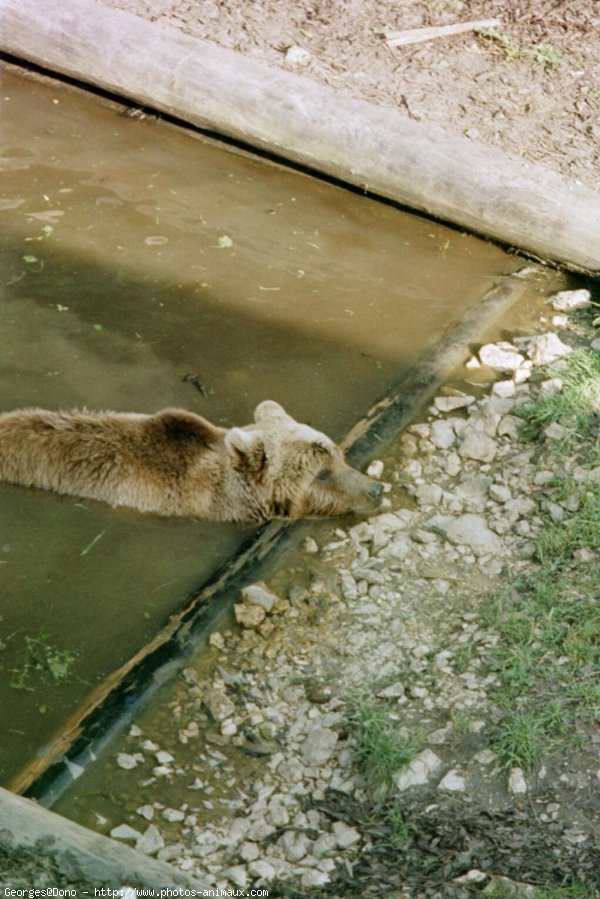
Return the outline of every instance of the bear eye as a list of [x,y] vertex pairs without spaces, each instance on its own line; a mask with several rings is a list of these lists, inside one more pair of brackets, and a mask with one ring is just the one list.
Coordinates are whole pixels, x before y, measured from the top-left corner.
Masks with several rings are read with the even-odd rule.
[[324,482],[331,480],[333,474],[332,470],[328,468],[324,468],[318,472],[316,476],[316,480]]

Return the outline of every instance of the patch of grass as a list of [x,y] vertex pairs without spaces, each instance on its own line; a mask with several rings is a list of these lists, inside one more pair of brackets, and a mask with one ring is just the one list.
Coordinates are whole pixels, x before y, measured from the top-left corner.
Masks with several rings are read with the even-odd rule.
[[524,437],[532,439],[537,436],[541,430],[551,423],[557,423],[566,428],[571,438],[584,439],[594,436],[593,431],[597,428],[600,411],[600,353],[578,350],[569,357],[567,370],[558,372],[549,371],[547,375],[559,377],[563,384],[562,390],[540,397],[537,401],[514,411],[526,422]]
[[600,892],[587,885],[575,883],[574,884],[562,886],[555,886],[536,888],[533,895],[533,899],[598,899]]
[[592,551],[600,548],[600,484],[595,482],[579,482],[569,478],[563,478],[554,488],[550,487],[549,498],[559,501],[577,496],[579,505],[576,511],[561,523],[548,523],[538,534],[536,540],[536,549],[538,558],[544,567],[558,567],[571,558],[575,550],[585,548]]
[[551,70],[560,67],[566,63],[567,59],[564,54],[555,48],[548,44],[540,44],[529,51],[529,55],[534,63],[541,66],[546,70]]
[[359,770],[369,791],[378,796],[385,796],[395,788],[395,776],[403,767],[414,759],[422,745],[421,734],[414,734],[408,739],[403,738],[398,730],[397,724],[391,720],[385,707],[368,700],[360,700],[353,703],[348,716],[348,725],[354,741],[354,754]]
[[499,48],[506,59],[510,61],[517,59],[522,55],[522,50],[519,44],[509,35],[504,31],[497,27],[477,30],[478,36],[485,42],[493,44]]
[[597,586],[600,575],[600,563],[593,562],[582,566],[570,564],[558,569],[549,564],[502,596],[490,599],[484,608],[483,621],[500,636],[488,662],[500,681],[493,695],[502,717],[492,737],[493,748],[507,767],[516,765],[530,772],[536,769],[545,753],[578,740],[579,723],[600,721],[600,609],[597,602]]

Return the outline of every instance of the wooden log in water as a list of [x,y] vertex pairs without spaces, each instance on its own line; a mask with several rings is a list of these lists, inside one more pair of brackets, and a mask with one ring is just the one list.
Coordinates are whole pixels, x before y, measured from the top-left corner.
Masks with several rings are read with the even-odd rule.
[[[201,890],[209,890],[209,884],[190,877],[171,866],[79,825],[39,806],[33,801],[16,796],[0,787],[0,846],[24,864],[28,855],[35,859],[46,854],[61,872],[68,872],[69,879],[76,879],[89,886],[89,896],[94,896],[94,888],[103,887],[119,888],[133,886],[172,890],[172,895],[177,895],[177,887],[181,888],[181,895],[206,895]],[[41,884],[31,882],[28,887],[35,888]],[[65,884],[56,883],[55,888]]]

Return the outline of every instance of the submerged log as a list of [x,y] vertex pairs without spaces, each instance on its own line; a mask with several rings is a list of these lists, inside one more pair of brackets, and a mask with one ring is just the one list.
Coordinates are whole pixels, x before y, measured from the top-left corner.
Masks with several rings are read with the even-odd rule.
[[391,109],[344,97],[308,78],[276,69],[175,30],[89,0],[0,0],[0,48],[7,53],[113,93],[359,187],[370,192],[518,248],[541,259],[592,274],[600,274],[600,194],[543,167],[445,132],[437,126],[412,121]]

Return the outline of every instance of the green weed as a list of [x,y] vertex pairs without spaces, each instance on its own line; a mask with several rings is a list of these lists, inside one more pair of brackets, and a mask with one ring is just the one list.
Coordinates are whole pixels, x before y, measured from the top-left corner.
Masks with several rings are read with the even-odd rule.
[[492,737],[493,747],[506,766],[518,765],[528,771],[535,770],[544,754],[560,746],[575,745],[580,722],[598,722],[600,715],[600,611],[596,598],[600,564],[594,561],[582,566],[566,562],[559,568],[554,560],[541,566],[540,570],[501,596],[490,599],[484,606],[482,620],[501,637],[490,655],[488,664],[500,681],[493,698],[503,716]]
[[485,42],[493,44],[499,48],[506,59],[509,61],[519,58],[522,54],[521,46],[503,30],[497,27],[478,30],[477,35]]
[[542,66],[545,70],[549,70],[557,68],[565,64],[567,59],[562,52],[547,44],[540,44],[529,51],[529,56],[535,64]]
[[32,684],[33,676],[38,675],[43,682],[54,685],[59,684],[67,680],[71,673],[78,656],[78,652],[67,649],[60,649],[51,642],[51,635],[43,629],[36,637],[24,636],[24,646],[20,654],[18,665],[11,669],[10,687],[33,692],[35,688]]
[[362,700],[354,703],[348,715],[348,724],[353,737],[355,758],[361,775],[370,791],[377,795],[387,795],[395,787],[395,776],[401,768],[413,760],[421,747],[421,736],[416,734],[407,740],[402,738],[398,731],[397,724],[391,720],[385,707],[369,701]]
[[563,384],[562,390],[540,398],[534,402],[514,412],[524,419],[529,428],[523,436],[528,437],[535,436],[550,423],[557,423],[568,429],[572,438],[583,439],[591,435],[600,413],[600,354],[581,350],[575,352],[569,357],[568,366],[565,371],[547,373],[559,377]]

